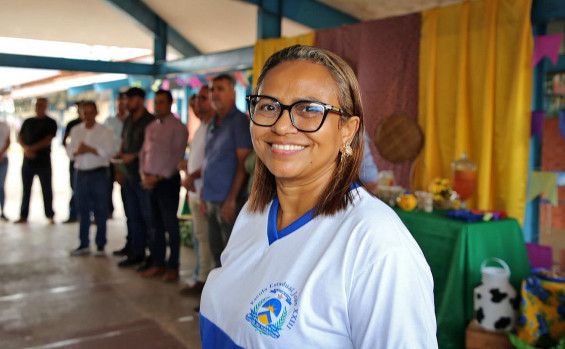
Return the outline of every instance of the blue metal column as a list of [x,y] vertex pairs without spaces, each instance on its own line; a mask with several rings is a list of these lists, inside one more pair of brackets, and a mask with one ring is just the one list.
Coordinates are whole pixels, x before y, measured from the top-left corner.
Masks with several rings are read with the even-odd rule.
[[[537,243],[539,239],[539,222],[540,202],[539,197],[526,203],[526,208],[523,232],[526,241]],[[533,74],[532,109],[534,111],[544,109],[544,103],[545,83],[547,68],[547,59],[543,59],[534,69]],[[528,172],[540,170],[541,164],[541,140],[536,135],[532,135],[530,142],[530,155],[528,165]],[[545,35],[547,30],[546,23],[532,26],[534,37],[540,35]]]
[[156,30],[154,36],[154,63],[158,64],[166,62],[167,46],[167,32],[168,24],[157,16],[155,18],[156,23],[155,26]]
[[259,0],[258,6],[257,29],[257,40],[272,38],[277,38],[281,37],[281,27],[282,19],[281,15],[282,11],[282,0]]

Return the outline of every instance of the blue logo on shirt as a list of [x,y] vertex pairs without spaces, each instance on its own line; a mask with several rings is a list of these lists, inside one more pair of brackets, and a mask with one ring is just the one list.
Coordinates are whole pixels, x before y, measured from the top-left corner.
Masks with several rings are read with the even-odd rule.
[[292,329],[296,321],[298,313],[297,304],[298,299],[296,290],[285,282],[276,282],[278,283],[270,284],[268,288],[263,288],[261,291],[250,303],[253,307],[245,318],[250,324],[262,334],[270,336],[275,339],[280,337],[280,331],[287,329],[288,330]]

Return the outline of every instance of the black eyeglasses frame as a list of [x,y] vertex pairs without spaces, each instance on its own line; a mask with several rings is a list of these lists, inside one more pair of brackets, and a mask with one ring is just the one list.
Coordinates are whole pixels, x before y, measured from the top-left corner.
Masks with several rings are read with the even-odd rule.
[[[258,126],[267,127],[271,127],[276,124],[286,109],[288,110],[292,125],[298,130],[302,132],[306,132],[310,133],[318,131],[323,125],[327,116],[329,111],[332,111],[339,114],[341,116],[350,117],[351,115],[345,111],[332,105],[317,101],[307,100],[300,100],[295,102],[290,105],[283,104],[277,99],[273,97],[265,95],[247,95],[245,99],[247,103],[250,118],[253,123]],[[314,130],[304,130],[298,127],[295,123],[295,121],[291,111],[294,106],[301,103],[305,103],[305,102],[321,104],[324,108],[324,112],[322,120],[319,126]],[[281,108],[279,116],[275,119],[273,123],[269,125],[260,124],[255,121],[251,109],[251,98],[267,98],[271,99],[279,104]]]

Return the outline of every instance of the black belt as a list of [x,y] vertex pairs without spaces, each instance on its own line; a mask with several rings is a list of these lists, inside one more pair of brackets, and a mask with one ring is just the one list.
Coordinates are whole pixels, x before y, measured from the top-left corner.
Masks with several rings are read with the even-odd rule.
[[106,170],[109,168],[105,167],[97,167],[97,168],[86,170],[82,170],[78,169],[77,171],[81,173],[82,174],[90,174],[102,172],[108,171]]

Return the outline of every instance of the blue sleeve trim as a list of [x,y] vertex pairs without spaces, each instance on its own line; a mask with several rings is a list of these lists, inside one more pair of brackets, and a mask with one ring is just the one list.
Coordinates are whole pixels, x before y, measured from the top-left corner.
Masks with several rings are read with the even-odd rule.
[[202,346],[203,349],[212,348],[224,348],[228,349],[237,348],[244,348],[239,346],[220,328],[200,313],[199,315],[200,335]]
[[302,216],[285,228],[280,231],[277,231],[277,216],[279,205],[278,197],[275,197],[271,205],[268,218],[268,223],[267,232],[268,236],[269,244],[270,245],[279,239],[281,239],[286,236],[297,230],[309,222],[314,218],[314,210],[312,209],[307,212]]

